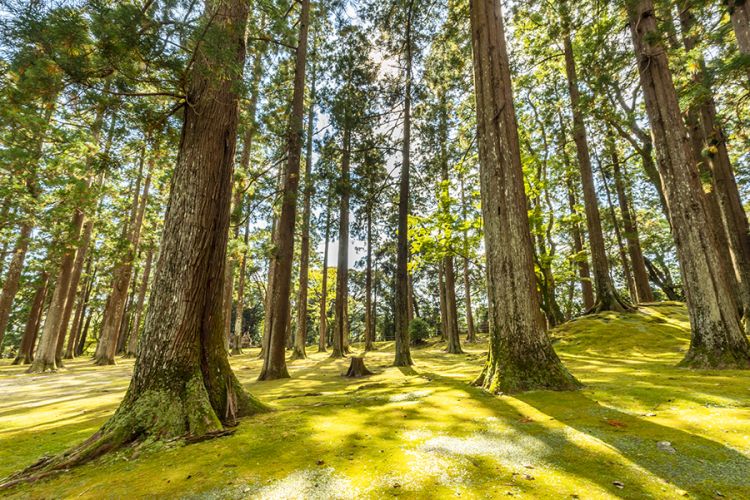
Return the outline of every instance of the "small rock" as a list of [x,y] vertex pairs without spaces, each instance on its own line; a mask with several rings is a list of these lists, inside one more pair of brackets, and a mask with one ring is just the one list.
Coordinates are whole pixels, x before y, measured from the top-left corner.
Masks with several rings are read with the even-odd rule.
[[718,497],[724,497],[724,496],[720,491],[716,490],[715,490],[714,494]]
[[625,485],[624,484],[623,482],[619,481],[613,481],[612,485],[613,484],[616,487],[620,489],[623,489]]
[[528,474],[524,474],[524,479],[529,480],[534,480],[536,479],[532,476]]
[[659,450],[670,453],[674,454],[677,451],[675,449],[669,441],[659,441],[656,446]]
[[401,487],[402,486],[398,483],[394,483],[392,487],[396,489]]
[[324,460],[319,460],[315,463],[319,466],[321,466],[325,464]]

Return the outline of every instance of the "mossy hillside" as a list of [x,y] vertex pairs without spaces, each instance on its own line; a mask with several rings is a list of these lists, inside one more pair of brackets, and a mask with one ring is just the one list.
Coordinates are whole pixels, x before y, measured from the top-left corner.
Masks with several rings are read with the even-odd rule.
[[[382,343],[364,359],[375,376],[354,380],[341,377],[349,360],[331,360],[323,353],[290,363],[292,379],[255,383],[260,368],[256,349],[231,361],[243,386],[277,411],[242,420],[235,435],[187,446],[174,442],[150,449],[113,455],[44,481],[3,492],[18,497],[130,497],[164,495],[204,498],[337,498],[399,496],[410,498],[461,497],[490,498],[509,494],[522,497],[639,498],[713,497],[746,498],[750,487],[750,372],[695,372],[674,367],[687,349],[689,334],[686,311],[680,304],[673,303],[641,307],[639,314],[602,314],[575,320],[552,332],[558,354],[586,388],[569,394],[541,391],[512,396],[493,396],[468,384],[481,369],[487,344],[465,345],[467,355],[447,355],[439,342],[414,351],[414,368],[393,368],[393,343]],[[47,454],[56,453],[87,438],[113,412],[126,387],[133,362],[125,360],[115,367],[94,367],[85,359],[56,374],[33,377],[3,363],[0,371],[0,476],[5,476]]]

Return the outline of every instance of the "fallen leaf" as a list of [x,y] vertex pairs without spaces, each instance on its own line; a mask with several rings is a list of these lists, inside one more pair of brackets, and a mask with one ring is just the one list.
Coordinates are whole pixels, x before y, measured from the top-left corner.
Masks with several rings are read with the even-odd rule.
[[607,419],[606,422],[609,425],[616,428],[626,428],[627,424],[615,419]]

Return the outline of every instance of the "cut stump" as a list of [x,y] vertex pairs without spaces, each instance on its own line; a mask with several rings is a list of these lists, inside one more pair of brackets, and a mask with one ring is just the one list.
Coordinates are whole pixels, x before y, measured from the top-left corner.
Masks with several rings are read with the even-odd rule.
[[370,375],[374,374],[365,367],[365,366],[363,357],[351,357],[351,362],[347,372],[343,375],[346,377],[361,377]]

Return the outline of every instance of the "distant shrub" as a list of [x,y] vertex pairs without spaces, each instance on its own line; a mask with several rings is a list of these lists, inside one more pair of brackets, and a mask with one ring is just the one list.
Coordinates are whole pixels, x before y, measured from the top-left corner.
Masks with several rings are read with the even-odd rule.
[[416,317],[410,322],[409,327],[409,333],[412,344],[416,345],[425,342],[429,338],[430,334],[430,327],[427,322],[420,318]]

